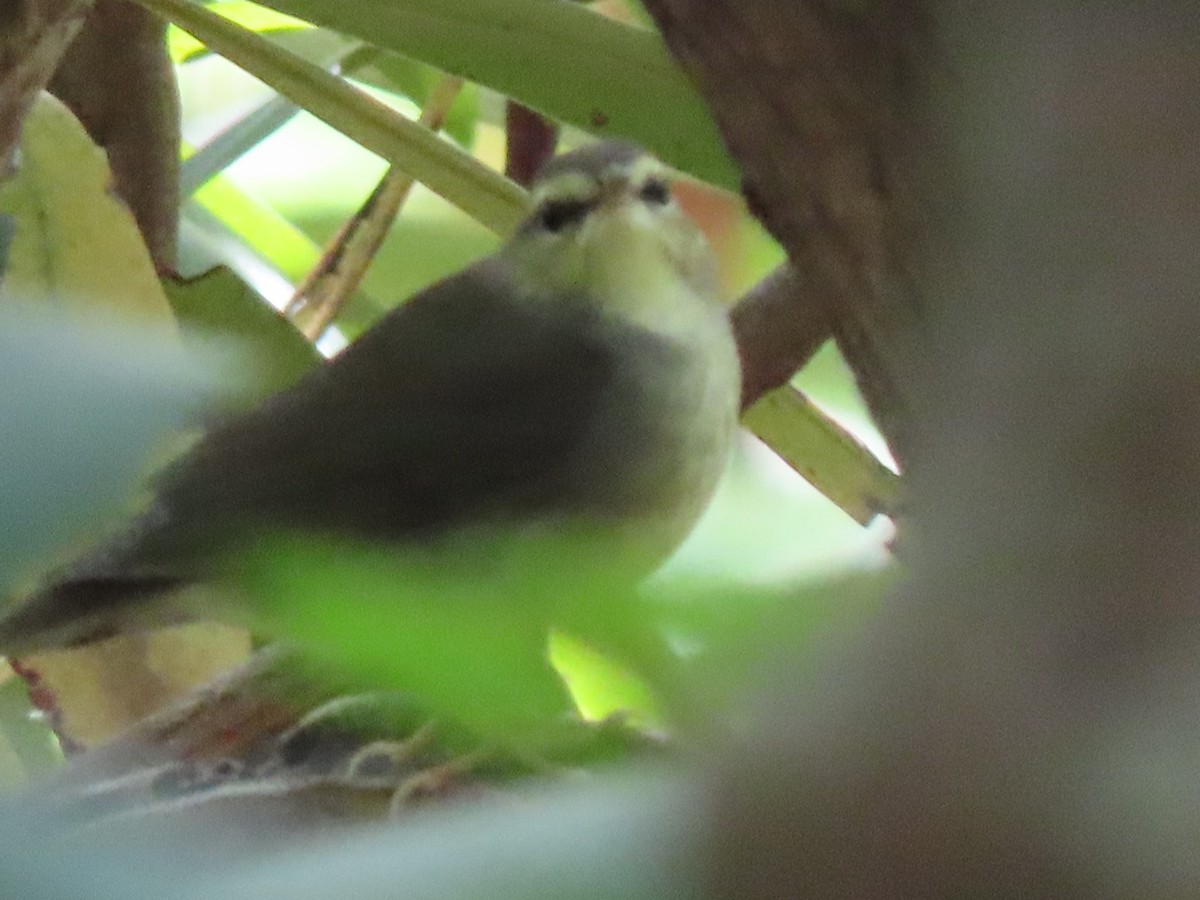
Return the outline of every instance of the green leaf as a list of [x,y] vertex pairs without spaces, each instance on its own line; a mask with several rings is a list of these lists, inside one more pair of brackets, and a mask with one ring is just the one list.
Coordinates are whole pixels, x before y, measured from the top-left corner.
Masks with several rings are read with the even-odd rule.
[[602,136],[628,138],[646,147],[668,163],[713,183],[737,189],[737,171],[727,155],[705,104],[671,58],[657,32],[607,19],[577,4],[543,0],[374,0],[264,0],[268,6],[404,54],[504,93],[547,115]]
[[366,545],[296,540],[266,541],[250,554],[234,577],[240,591],[254,599],[256,617],[268,630],[294,640],[341,671],[353,672],[365,686],[394,688],[412,693],[447,718],[488,736],[506,736],[549,728],[571,707],[565,690],[545,658],[547,586],[539,584],[533,571],[527,593],[517,589],[512,582],[482,577],[477,567],[489,554],[467,540],[428,554],[423,547],[377,549]]
[[788,385],[766,395],[743,415],[743,423],[794,468],[797,472],[859,523],[865,525],[878,514],[893,515],[899,501],[900,478],[883,464],[851,434],[818,409],[804,394]]
[[260,375],[255,381],[253,394],[262,396],[291,385],[305,372],[321,361],[320,354],[285,318],[227,268],[219,267],[197,278],[186,280],[168,280],[164,282],[167,295],[187,337],[192,334],[208,340],[213,337],[227,339],[245,351],[246,357],[254,361]]
[[[312,30],[312,26],[303,20],[265,8],[261,5],[243,0],[220,0],[206,5],[209,10],[251,31],[258,33],[302,30]],[[172,27],[168,32],[168,48],[171,58],[178,63],[209,52],[204,44],[185,32]]]
[[[434,88],[444,76],[437,69],[402,56],[390,53],[380,53],[372,62],[349,73],[353,79],[408,98],[419,106],[423,106]],[[445,118],[442,130],[467,149],[473,145],[478,114],[478,90],[473,83],[464,83]]]
[[[323,29],[316,28],[301,20],[248,3],[212,4],[209,9],[252,31],[262,34],[278,47],[326,69],[339,62],[342,74],[357,81],[409,99],[418,106],[423,106],[431,91],[444,75],[439,70],[409,58],[381,50],[356,39]],[[446,116],[442,130],[467,149],[473,145],[478,114],[478,99],[476,86],[467,82],[462,88]],[[173,26],[168,33],[176,62],[185,62],[209,52],[209,48],[185,31]],[[243,7],[255,12],[243,12]]]
[[238,238],[292,282],[299,282],[320,261],[321,249],[299,229],[269,206],[260,202],[240,189],[225,176],[217,176],[208,180],[195,194],[193,201],[209,213]]
[[10,587],[53,551],[93,530],[98,520],[124,510],[128,494],[171,432],[193,421],[212,399],[216,368],[183,353],[173,334],[160,328],[136,330],[74,315],[70,318],[26,318],[7,311],[0,325],[0,400],[0,588]]
[[30,715],[30,687],[20,678],[6,678],[0,685],[0,786],[10,788],[33,777],[41,776],[64,764],[63,752],[48,726]]
[[170,312],[145,245],[129,210],[111,193],[111,175],[104,152],[97,148],[73,114],[55,98],[43,93],[24,123],[19,170],[14,177],[0,184],[0,215],[8,216],[10,238],[0,298],[88,312],[107,310],[160,326],[170,326]]
[[187,0],[142,0],[143,4],[196,36],[210,47],[363,146],[390,161],[488,227],[501,234],[508,234],[525,214],[527,199],[523,190],[460,149],[335,76]]
[[565,681],[582,716],[587,720],[599,721],[620,713],[634,727],[662,725],[662,717],[653,693],[641,679],[588,645],[567,635],[556,632],[550,636],[550,659]]

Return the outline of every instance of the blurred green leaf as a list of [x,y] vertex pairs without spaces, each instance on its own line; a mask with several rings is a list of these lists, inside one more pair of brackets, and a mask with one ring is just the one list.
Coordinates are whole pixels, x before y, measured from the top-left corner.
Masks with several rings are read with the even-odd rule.
[[168,298],[187,336],[193,334],[208,339],[215,337],[229,340],[245,352],[246,357],[254,361],[260,377],[255,379],[254,394],[262,396],[291,385],[305,372],[321,361],[320,353],[285,318],[227,268],[221,266],[195,279],[183,280],[167,279],[164,283]]
[[866,525],[878,514],[892,515],[895,511],[899,500],[901,479],[883,464],[852,435],[822,412],[802,393],[788,385],[767,394],[743,415],[743,423],[786,461],[809,482],[859,523]]
[[[477,533],[429,545],[381,548],[309,542],[270,542],[253,551],[236,583],[254,599],[257,616],[271,632],[295,640],[338,668],[356,673],[366,686],[409,690],[449,719],[487,736],[539,735],[543,741],[568,707],[563,690],[546,663],[546,636],[561,620],[568,623],[569,634],[556,632],[549,650],[586,716],[597,718],[620,712],[632,714],[632,724],[653,725],[661,721],[660,701],[671,718],[701,714],[720,722],[741,692],[752,686],[763,661],[793,655],[819,630],[836,623],[860,624],[874,609],[891,576],[872,573],[783,589],[677,582],[633,604],[623,604],[618,586],[605,587],[603,576],[577,578],[578,562],[595,549],[552,538],[533,540]],[[653,649],[660,628],[685,647],[686,665]],[[612,659],[631,662],[643,680]]]
[[10,585],[32,565],[95,526],[97,521],[122,509],[154,451],[160,448],[169,433],[191,422],[211,400],[220,367],[183,354],[172,333],[162,330],[131,330],[98,320],[24,318],[7,315],[0,336],[0,441],[0,585]]
[[37,720],[29,714],[29,687],[22,679],[11,676],[0,682],[0,785],[9,787],[51,771],[63,764],[63,753],[48,726],[43,722]]
[[536,0],[360,0],[265,0],[266,5],[423,61],[506,94],[551,117],[603,136],[628,138],[646,147],[666,162],[712,183],[737,189],[738,176],[720,141],[708,110],[654,31],[616,22],[576,4]]
[[[20,171],[0,187],[0,210],[15,227],[0,295],[8,308],[38,308],[45,318],[11,318],[0,332],[0,422],[4,423],[0,443],[0,581],[10,583],[23,569],[77,535],[98,518],[119,508],[154,446],[207,398],[214,378],[200,374],[193,362],[181,358],[174,321],[151,261],[128,209],[110,193],[111,175],[104,156],[71,113],[55,99],[44,93],[25,122]],[[119,315],[139,323],[141,330],[114,324]]]
[[337,77],[193,3],[183,0],[143,0],[144,5],[195,35],[213,49],[370,150],[386,158],[496,232],[507,235],[525,214],[527,197],[520,188],[458,148]]
[[547,662],[545,650],[550,585],[538,583],[534,572],[523,592],[512,580],[484,578],[474,566],[485,563],[467,540],[432,552],[420,547],[382,549],[363,545],[282,540],[266,542],[249,553],[236,583],[254,599],[257,616],[268,630],[295,640],[337,668],[357,674],[365,686],[393,688],[410,692],[449,718],[483,734],[496,737],[536,731],[552,726],[571,706],[560,681]]
[[701,900],[700,872],[690,855],[708,807],[700,789],[688,780],[659,770],[523,789],[519,795],[446,805],[386,826],[359,828],[328,824],[320,839],[299,840],[269,853],[272,816],[238,814],[237,807],[206,810],[179,802],[161,813],[115,817],[101,828],[64,828],[61,817],[49,820],[36,795],[24,796],[0,811],[0,871],[6,895],[17,900],[214,900],[302,900],[412,898],[434,900]]

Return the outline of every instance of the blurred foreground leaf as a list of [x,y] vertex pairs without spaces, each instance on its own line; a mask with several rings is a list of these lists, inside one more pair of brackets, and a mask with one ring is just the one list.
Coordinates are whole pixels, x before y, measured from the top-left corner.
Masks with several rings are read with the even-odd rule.
[[[253,600],[257,619],[274,634],[295,640],[339,671],[351,671],[365,688],[409,691],[449,718],[485,735],[545,738],[569,707],[563,690],[547,663],[547,635],[556,632],[549,649],[586,716],[594,718],[625,712],[635,726],[657,723],[664,714],[673,725],[721,728],[722,719],[765,664],[808,645],[815,633],[832,625],[857,625],[873,612],[891,576],[855,575],[816,584],[772,589],[678,582],[641,598],[605,578],[600,567],[581,575],[594,548],[563,539],[485,535],[482,529],[468,537],[433,544],[383,548],[304,541],[278,541],[264,544],[248,555],[245,570],[232,575]],[[682,647],[686,666],[666,650],[660,629]],[[703,710],[712,720],[706,725],[694,717]]]
[[[224,371],[211,356],[183,356],[169,306],[134,221],[125,206],[111,194],[107,160],[65,106],[43,94],[25,124],[19,173],[0,187],[0,217],[12,225],[1,292],[9,313],[0,332],[0,463],[0,589],[6,597],[67,547],[93,536],[107,519],[127,508],[128,499],[149,461],[184,424],[193,422],[225,383],[215,374]],[[198,625],[184,632],[133,638],[117,644],[32,659],[62,733],[83,742],[101,741],[216,671],[243,658],[250,646],[245,633],[232,629]],[[22,317],[11,316],[13,306],[27,307]],[[30,318],[30,308],[39,309],[43,318]]]
[[219,385],[214,367],[202,366],[158,330],[139,331],[72,320],[31,319],[8,314],[0,324],[0,418],[0,582],[11,581],[15,573],[95,523],[121,509],[152,454],[172,432],[195,418],[210,402]]
[[[36,574],[67,547],[94,536],[109,519],[128,508],[128,499],[150,460],[181,426],[194,420],[216,390],[217,365],[202,365],[158,330],[140,332],[72,320],[28,320],[8,314],[0,324],[0,423],[0,593],[8,597],[19,582]],[[27,659],[39,676],[65,735],[85,744],[112,736],[167,700],[244,657],[250,648],[246,634],[233,628],[194,625],[188,629],[133,637],[92,647]]]
[[513,900],[681,900],[702,897],[698,883],[701,874],[688,853],[704,819],[700,793],[681,778],[659,772],[598,779],[571,786],[532,791],[519,798],[434,813],[404,828],[378,829],[280,855],[275,865],[212,873],[203,884],[205,897],[304,900],[334,896],[361,898],[419,897],[428,900]]
[[565,690],[546,660],[547,608],[554,603],[554,585],[538,583],[535,573],[520,589],[511,581],[481,578],[466,542],[447,553],[426,553],[422,548],[386,549],[311,541],[268,541],[250,553],[237,583],[255,602],[257,617],[275,634],[294,639],[339,670],[354,673],[365,687],[407,690],[446,716],[486,735],[498,736],[547,728],[571,708]]
[[329,900],[332,896],[368,900],[403,897],[430,900],[532,900],[682,900],[702,897],[693,849],[705,824],[705,800],[697,786],[674,774],[650,771],[541,788],[479,804],[463,804],[390,826],[333,831],[276,852],[254,852],[261,829],[259,818],[238,815],[237,807],[158,819],[135,818],[105,823],[104,828],[64,833],[61,820],[48,820],[32,795],[0,808],[0,880],[9,896],[29,900],[151,900]]

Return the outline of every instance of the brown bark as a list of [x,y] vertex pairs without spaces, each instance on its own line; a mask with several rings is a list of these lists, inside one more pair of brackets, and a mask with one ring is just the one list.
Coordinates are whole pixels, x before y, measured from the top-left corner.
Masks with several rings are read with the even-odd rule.
[[554,153],[559,135],[559,127],[535,111],[509,99],[506,105],[506,144],[505,175],[524,187],[528,187],[542,166]]
[[47,85],[71,41],[78,32],[91,6],[91,0],[6,0],[0,7],[0,179],[10,173],[14,164],[24,119],[42,89]]
[[179,100],[173,67],[165,47],[165,22],[129,0],[96,0],[95,7],[62,61],[49,89],[72,109],[96,142],[107,151],[116,190],[132,211],[156,266],[163,271],[173,270],[176,253],[179,195]]
[[729,148],[742,169],[744,192],[752,209],[787,250],[795,268],[828,315],[830,326],[896,459],[907,461],[912,441],[911,391],[914,355],[910,343],[920,320],[919,278],[911,250],[916,232],[909,158],[922,122],[914,102],[921,97],[937,62],[922,4],[914,2],[780,2],[776,0],[648,0],[646,7],[656,19],[668,44],[706,97]]
[[[1196,697],[1200,691],[1200,609],[1197,605],[1200,407],[1200,256],[1200,55],[1200,21],[1193,4],[1174,2],[1134,11],[1055,4],[821,3],[796,0],[646,0],[710,100],[766,219],[802,270],[841,290],[831,305],[835,332],[848,352],[845,316],[859,323],[901,402],[900,443],[919,458],[908,483],[914,520],[908,585],[869,626],[779,679],[755,733],[727,752],[716,769],[709,882],[717,897],[1191,897],[1200,894]],[[915,78],[903,52],[906,24],[921,32],[936,25],[952,81]],[[866,171],[872,145],[883,191],[872,201]],[[857,89],[880,79],[875,111]]]
[[748,408],[765,393],[788,382],[794,373],[808,362],[830,335],[826,308],[812,294],[812,290],[790,265],[784,264],[767,276],[739,300],[731,315],[742,364],[742,409]]

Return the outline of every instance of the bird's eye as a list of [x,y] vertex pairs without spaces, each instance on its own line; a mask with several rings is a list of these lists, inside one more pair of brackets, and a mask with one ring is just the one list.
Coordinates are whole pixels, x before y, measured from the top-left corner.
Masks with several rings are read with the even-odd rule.
[[540,211],[538,221],[545,230],[552,233],[556,233],[583,220],[589,212],[591,205],[585,202],[576,200],[545,201]]
[[666,205],[670,200],[670,189],[666,182],[657,178],[649,178],[642,186],[639,192],[640,199],[651,205]]

